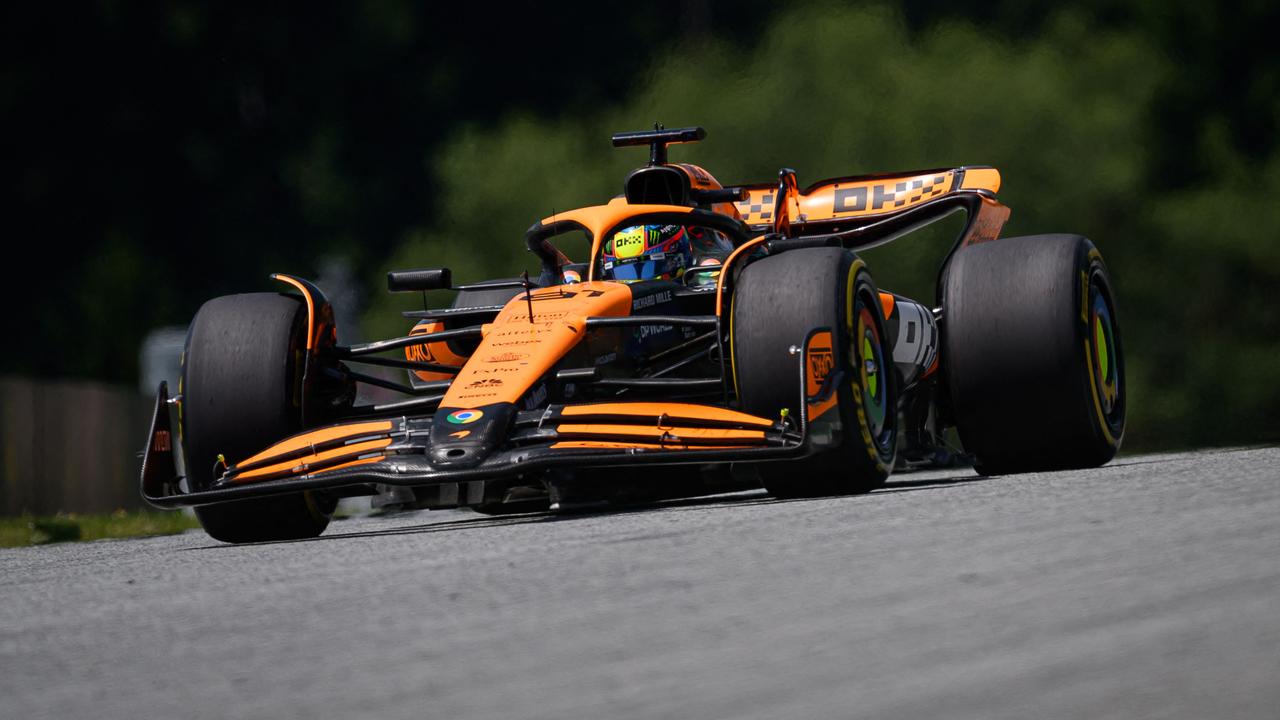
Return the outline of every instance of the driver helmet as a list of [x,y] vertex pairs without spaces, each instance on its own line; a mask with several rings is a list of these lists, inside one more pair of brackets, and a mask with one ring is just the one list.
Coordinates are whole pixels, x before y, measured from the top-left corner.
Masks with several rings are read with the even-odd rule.
[[688,230],[682,225],[638,225],[625,228],[617,232],[605,242],[603,250],[604,271],[607,279],[623,282],[632,282],[655,279],[675,280],[681,277],[686,269],[694,264],[693,252]]

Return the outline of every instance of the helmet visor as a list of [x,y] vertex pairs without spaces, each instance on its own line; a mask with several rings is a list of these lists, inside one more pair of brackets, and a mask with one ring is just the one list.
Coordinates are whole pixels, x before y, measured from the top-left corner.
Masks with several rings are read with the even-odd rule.
[[611,270],[613,279],[622,282],[627,282],[652,279],[667,272],[667,263],[663,260],[638,260],[627,262],[615,262]]

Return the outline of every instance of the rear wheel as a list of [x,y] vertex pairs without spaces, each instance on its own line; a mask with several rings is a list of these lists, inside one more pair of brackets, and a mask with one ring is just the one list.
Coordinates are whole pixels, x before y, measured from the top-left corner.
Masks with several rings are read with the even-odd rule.
[[1112,284],[1099,252],[1088,239],[1075,235],[1043,235],[1003,239],[966,248],[953,257],[943,284],[942,367],[950,397],[953,419],[966,450],[976,456],[979,473],[992,474],[1100,466],[1114,457],[1122,439],[1126,414],[1124,364]]
[[744,412],[775,419],[784,408],[801,413],[798,358],[790,348],[803,346],[809,330],[828,327],[833,333],[834,371],[842,371],[844,380],[837,389],[838,409],[841,431],[835,448],[801,461],[761,463],[758,468],[764,487],[777,497],[794,497],[867,492],[883,484],[893,466],[897,436],[897,388],[877,290],[863,264],[853,253],[837,248],[797,249],[754,262],[743,270],[734,293],[731,324],[735,380]]
[[[306,317],[301,301],[269,292],[220,297],[203,304],[188,333],[182,368],[181,436],[186,460],[187,480],[192,492],[209,489],[222,469],[219,454],[229,463],[237,462],[302,429],[300,408]],[[235,543],[315,537],[325,529],[337,501],[323,500],[310,492],[195,507],[195,514],[208,534],[216,539]]]

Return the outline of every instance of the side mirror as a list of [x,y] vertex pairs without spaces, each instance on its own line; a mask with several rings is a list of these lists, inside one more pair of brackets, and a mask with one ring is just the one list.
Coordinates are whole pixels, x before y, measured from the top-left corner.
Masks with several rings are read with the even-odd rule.
[[387,280],[388,290],[392,292],[425,291],[429,290],[452,289],[451,272],[450,268],[425,268],[418,269],[391,271],[387,273]]

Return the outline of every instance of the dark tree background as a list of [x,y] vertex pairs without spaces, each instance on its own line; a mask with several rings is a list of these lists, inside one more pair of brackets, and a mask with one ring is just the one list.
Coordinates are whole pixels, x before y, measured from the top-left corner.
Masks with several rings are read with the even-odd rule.
[[[153,326],[185,322],[212,295],[258,288],[269,271],[315,272],[317,257],[339,252],[366,274],[401,241],[405,230],[432,217],[432,154],[459,124],[484,123],[515,107],[553,117],[621,99],[653,55],[706,32],[708,15],[673,2],[638,3],[621,18],[594,3],[534,4],[499,11],[488,3],[423,4],[391,1],[278,4],[99,2],[71,9],[42,4],[14,4],[4,10],[4,74],[1,89],[10,193],[10,242],[36,251],[22,287],[12,285],[10,326],[23,341],[0,359],[6,372],[133,380],[139,339]],[[744,3],[717,31],[748,32],[766,19],[762,3]]]
[[[948,58],[948,38],[965,37],[998,68],[976,82],[1000,83],[1000,62],[1057,52],[1043,79],[1021,86],[1019,98],[1045,90],[1056,113],[1091,118],[1109,89],[1134,87],[1127,158],[1117,172],[1133,201],[1086,209],[1082,227],[1109,227],[1129,237],[1099,239],[1122,283],[1122,317],[1149,413],[1136,441],[1147,447],[1280,439],[1279,316],[1271,298],[1280,281],[1276,201],[1280,186],[1280,57],[1268,32],[1280,19],[1275,3],[1210,4],[1145,0],[1122,6],[1090,0],[1057,4],[1053,12],[1015,1],[964,3],[916,0],[903,5],[745,2],[545,3],[500,10],[491,5],[369,1],[284,4],[95,2],[74,6],[11,4],[3,10],[0,82],[9,281],[4,286],[8,341],[0,363],[2,373],[134,382],[140,340],[154,327],[185,323],[205,299],[220,294],[264,289],[271,270],[313,275],[325,257],[345,257],[363,282],[366,301],[378,306],[379,274],[391,258],[412,257],[461,197],[486,197],[492,179],[526,155],[483,151],[506,140],[558,150],[567,133],[636,129],[654,121],[706,123],[714,135],[741,118],[742,134],[774,126],[823,121],[804,101],[768,96],[735,71],[767,56],[758,74],[796,77],[866,62],[829,44],[797,54],[785,49],[787,34],[820,37],[825,16],[880,34],[907,56]],[[1055,69],[1095,55],[1100,44],[1145,60],[1065,85]],[[699,117],[648,117],[645,96],[674,86],[707,103]],[[940,72],[935,93],[924,78],[915,94],[895,100],[895,110],[928,112],[929,100],[953,90],[954,80]],[[506,254],[485,255],[496,237],[454,236],[486,269],[503,273]],[[1067,180],[1039,178],[1014,215],[1041,197],[1073,197]],[[716,116],[722,93],[763,93],[747,104],[769,112]],[[806,158],[824,139],[795,132],[777,152]],[[547,164],[545,188],[563,183],[564,169]],[[598,163],[608,144],[592,137],[601,155],[570,159],[584,166]],[[906,169],[857,165],[842,172]],[[536,217],[511,218],[511,227],[525,227]],[[1025,156],[1045,149],[1022,145]]]

